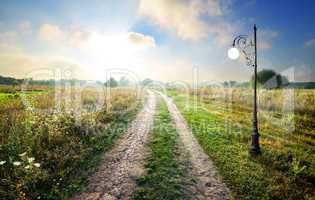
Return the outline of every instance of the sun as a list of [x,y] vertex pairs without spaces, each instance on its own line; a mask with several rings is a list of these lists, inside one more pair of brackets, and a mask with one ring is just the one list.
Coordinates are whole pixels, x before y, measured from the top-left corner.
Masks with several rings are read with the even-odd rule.
[[139,53],[143,50],[141,46],[131,43],[128,39],[127,34],[123,33],[118,33],[110,35],[104,35],[96,33],[93,33],[89,39],[86,46],[87,54],[97,61],[100,65],[104,65],[114,67],[127,67],[133,64],[140,58]]

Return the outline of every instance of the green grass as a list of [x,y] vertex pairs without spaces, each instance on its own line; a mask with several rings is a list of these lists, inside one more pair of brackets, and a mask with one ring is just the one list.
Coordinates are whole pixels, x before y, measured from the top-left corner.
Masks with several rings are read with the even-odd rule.
[[175,129],[172,124],[170,115],[164,102],[158,105],[158,113],[156,116],[154,123],[154,128],[148,146],[150,150],[150,155],[146,158],[147,163],[145,167],[147,174],[139,178],[138,183],[138,188],[134,194],[134,199],[139,200],[175,199],[183,199],[183,185],[182,181],[184,176],[184,170],[179,165],[177,159],[178,149],[177,144],[178,136]]
[[0,93],[0,101],[1,99],[5,99],[11,94],[5,93]]
[[[173,97],[174,101],[182,113],[192,130],[195,136],[204,150],[215,163],[224,179],[233,193],[236,199],[246,199],[250,200],[259,199],[295,199],[312,199],[315,193],[314,180],[314,154],[312,149],[308,146],[289,145],[285,144],[280,147],[277,146],[277,140],[272,143],[262,144],[262,155],[257,157],[253,157],[248,154],[251,130],[250,125],[242,114],[236,112],[232,115],[226,111],[220,114],[222,107],[214,107],[210,102],[204,103],[200,101],[196,111],[192,109],[192,102],[189,109],[185,108],[185,97],[174,91],[170,91],[169,95]],[[244,121],[242,124],[243,128],[240,134],[240,128],[233,124],[233,118],[237,118]],[[226,126],[226,116],[232,121],[229,130]],[[261,138],[263,139],[266,135],[270,135],[274,134],[266,129]]]
[[35,90],[33,91],[20,92],[10,93],[1,93],[0,91],[0,100],[8,100],[18,98],[20,98],[21,95],[31,96],[35,95],[46,94],[49,92],[45,90]]
[[[80,123],[76,123],[77,116],[73,113],[62,112],[58,113],[38,113],[25,110],[17,98],[0,103],[0,112],[4,117],[0,118],[0,161],[6,161],[6,163],[0,166],[0,199],[36,199],[39,197],[42,199],[67,199],[74,193],[80,190],[85,185],[87,176],[94,170],[99,163],[102,154],[108,150],[114,145],[116,140],[126,131],[127,125],[135,116],[142,104],[133,98],[133,92],[126,91],[122,92],[117,91],[113,97],[114,98],[113,105],[118,107],[134,105],[132,108],[125,112],[114,112],[103,107],[101,110],[89,113],[82,113]],[[34,163],[40,163],[40,167],[38,168],[26,159],[32,157],[35,159]],[[21,166],[14,166],[15,161],[21,162]],[[52,101],[52,99],[47,97],[44,101]],[[25,151],[25,156],[19,155]],[[43,104],[51,102],[44,102],[40,99]]]

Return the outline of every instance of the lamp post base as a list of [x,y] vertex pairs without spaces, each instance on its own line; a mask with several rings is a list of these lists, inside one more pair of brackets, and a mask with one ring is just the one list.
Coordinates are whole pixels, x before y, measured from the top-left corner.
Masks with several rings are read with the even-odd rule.
[[260,148],[254,147],[252,145],[249,151],[250,154],[253,155],[260,155],[261,153],[261,152]]
[[250,148],[250,154],[253,155],[257,155],[261,154],[261,152],[259,144],[259,134],[255,132],[252,135],[252,144]]

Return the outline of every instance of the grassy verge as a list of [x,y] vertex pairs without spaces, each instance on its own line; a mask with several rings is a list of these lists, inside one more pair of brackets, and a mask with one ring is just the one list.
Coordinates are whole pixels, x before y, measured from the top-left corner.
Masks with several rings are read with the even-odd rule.
[[156,116],[154,123],[154,128],[151,137],[150,141],[148,144],[150,150],[150,154],[147,158],[147,163],[145,167],[147,174],[139,178],[138,183],[138,188],[135,192],[134,199],[140,200],[149,199],[147,200],[162,199],[182,199],[183,192],[182,183],[181,183],[184,172],[180,167],[176,159],[178,151],[177,144],[178,136],[175,129],[172,124],[170,114],[167,109],[166,105],[164,102],[158,105],[158,113]]
[[[80,123],[77,123],[78,116],[73,113],[66,112],[54,113],[38,113],[25,110],[18,99],[13,99],[0,105],[0,115],[5,116],[0,118],[0,199],[67,199],[75,192],[81,189],[86,184],[86,178],[95,168],[99,163],[102,154],[111,148],[119,136],[125,132],[128,124],[135,116],[138,111],[141,107],[141,103],[135,99],[135,96],[132,91],[120,91],[116,90],[112,97],[116,99],[112,102],[110,111],[105,106],[97,111],[88,113],[82,111]],[[124,113],[119,111],[123,107],[133,107]],[[46,98],[47,102],[42,102],[50,105],[51,98]]]
[[[250,200],[259,199],[293,199],[314,199],[315,190],[312,172],[313,170],[312,165],[314,157],[310,148],[308,154],[304,153],[295,146],[284,145],[280,148],[273,143],[262,143],[262,156],[254,157],[249,156],[248,152],[250,132],[250,125],[245,122],[242,125],[246,128],[243,128],[244,132],[240,134],[240,128],[232,124],[228,128],[225,114],[220,115],[216,112],[218,108],[210,105],[212,103],[199,105],[195,111],[192,106],[186,107],[185,97],[173,91],[168,93],[174,100],[202,147],[215,163],[223,177],[232,191],[236,199],[246,199]],[[242,115],[234,116],[242,120]],[[274,134],[271,132],[265,132],[264,134]]]

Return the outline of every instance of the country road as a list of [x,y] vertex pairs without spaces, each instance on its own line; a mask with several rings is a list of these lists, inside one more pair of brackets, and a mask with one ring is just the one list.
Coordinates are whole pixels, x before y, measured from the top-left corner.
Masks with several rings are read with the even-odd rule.
[[190,190],[193,195],[192,199],[228,200],[232,198],[228,189],[222,181],[218,177],[217,171],[212,162],[204,152],[191,132],[181,114],[172,100],[172,99],[161,93],[156,93],[148,90],[148,98],[145,106],[132,123],[128,130],[119,140],[113,149],[105,154],[101,165],[96,173],[89,178],[89,183],[85,191],[73,197],[72,200],[112,200],[121,199],[125,200],[132,199],[132,195],[136,188],[136,179],[144,173],[144,160],[147,153],[145,145],[154,122],[154,116],[156,112],[157,96],[161,96],[166,103],[172,119],[172,122],[178,133],[182,147],[181,153],[187,160],[190,164],[189,172],[189,176],[192,176],[196,181],[186,190]]
[[171,98],[161,93],[160,94],[166,102],[174,124],[177,131],[180,139],[184,147],[182,148],[188,153],[188,157],[191,164],[192,165],[191,174],[197,181],[192,187],[192,192],[196,194],[194,199],[224,200],[232,199],[229,189],[225,185],[220,179],[217,171],[211,160],[209,158],[204,152],[203,150],[189,128],[183,117]]
[[146,104],[141,112],[137,116],[127,131],[117,143],[113,149],[105,154],[104,158],[97,172],[89,178],[89,183],[85,191],[73,197],[72,200],[99,200],[130,199],[134,190],[136,185],[135,180],[137,177],[143,173],[143,162],[145,151],[144,144],[147,138],[149,132],[152,127],[156,104],[156,98],[154,92],[148,91],[148,98]]

